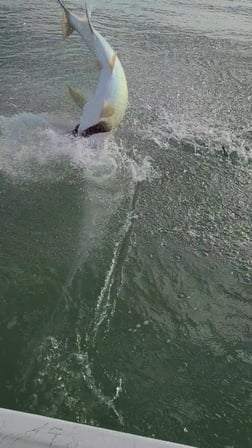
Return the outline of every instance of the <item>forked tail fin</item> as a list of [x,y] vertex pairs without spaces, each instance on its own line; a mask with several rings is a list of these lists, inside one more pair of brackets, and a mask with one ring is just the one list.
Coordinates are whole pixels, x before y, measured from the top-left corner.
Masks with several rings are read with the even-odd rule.
[[61,26],[63,38],[67,38],[74,30],[79,34],[88,46],[92,53],[95,55],[94,44],[94,31],[93,27],[91,23],[90,13],[89,12],[86,3],[85,16],[82,18],[80,18],[76,15],[69,9],[66,6],[62,0],[57,0],[63,9],[63,13],[61,21]]

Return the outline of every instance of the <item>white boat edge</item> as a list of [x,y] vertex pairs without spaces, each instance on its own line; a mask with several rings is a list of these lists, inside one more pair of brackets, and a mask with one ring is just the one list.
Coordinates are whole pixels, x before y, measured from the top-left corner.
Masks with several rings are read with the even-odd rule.
[[188,446],[134,435],[75,423],[57,419],[31,414],[0,408],[0,448],[44,448],[48,447],[53,448],[193,448]]

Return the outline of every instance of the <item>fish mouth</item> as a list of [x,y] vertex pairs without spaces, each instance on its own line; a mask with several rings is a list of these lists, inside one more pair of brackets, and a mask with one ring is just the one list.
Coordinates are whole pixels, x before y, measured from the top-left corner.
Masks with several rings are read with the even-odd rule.
[[106,133],[111,131],[111,126],[109,126],[109,124],[104,121],[102,121],[82,131],[80,135],[79,133],[79,128],[80,124],[77,125],[72,132],[72,135],[76,137],[79,136],[79,135],[85,138],[87,138],[95,134],[102,133]]

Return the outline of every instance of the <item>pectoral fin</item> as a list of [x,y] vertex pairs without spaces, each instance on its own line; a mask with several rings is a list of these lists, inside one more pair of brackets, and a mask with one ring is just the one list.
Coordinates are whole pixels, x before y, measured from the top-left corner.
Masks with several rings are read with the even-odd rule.
[[100,118],[108,118],[112,116],[115,112],[115,110],[112,104],[108,101],[104,101],[103,107],[100,116]]
[[81,110],[86,102],[86,100],[85,96],[80,90],[73,87],[69,84],[66,84],[66,86],[68,90],[68,92],[71,98],[78,106]]
[[65,39],[69,36],[71,35],[74,30],[69,21],[68,16],[68,12],[64,10],[63,9],[61,20],[61,29],[63,38]]

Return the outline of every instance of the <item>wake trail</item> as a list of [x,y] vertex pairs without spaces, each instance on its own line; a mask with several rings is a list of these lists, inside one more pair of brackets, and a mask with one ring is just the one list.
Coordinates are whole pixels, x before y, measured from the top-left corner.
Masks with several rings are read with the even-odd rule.
[[[110,265],[106,273],[103,286],[98,296],[94,311],[93,319],[87,332],[86,332],[84,344],[86,346],[85,353],[82,353],[83,359],[83,379],[85,383],[92,391],[99,400],[110,408],[116,416],[120,424],[123,425],[123,417],[116,408],[114,402],[119,396],[122,389],[122,378],[119,378],[118,382],[115,386],[115,395],[111,398],[107,397],[104,393],[101,388],[97,386],[93,371],[94,355],[98,332],[102,330],[102,325],[104,328],[104,335],[109,332],[111,321],[114,316],[122,282],[122,273],[125,259],[127,258],[133,224],[135,210],[138,194],[138,184],[136,184],[132,193],[129,203],[128,211],[124,223],[119,232],[119,236],[115,244]],[[81,338],[78,333],[76,337],[80,351],[81,344],[80,343]]]
[[[106,274],[103,287],[98,297],[95,309],[94,318],[91,326],[92,340],[92,344],[95,345],[97,334],[103,322],[107,321],[107,331],[109,331],[109,324],[115,312],[116,306],[116,299],[118,298],[120,290],[120,282],[124,261],[127,255],[129,240],[133,223],[134,215],[134,205],[137,195],[137,189],[136,189],[132,198],[125,222],[119,233],[119,237],[114,247],[113,254],[110,266]],[[111,293],[112,289],[116,289],[116,293],[114,297]]]

